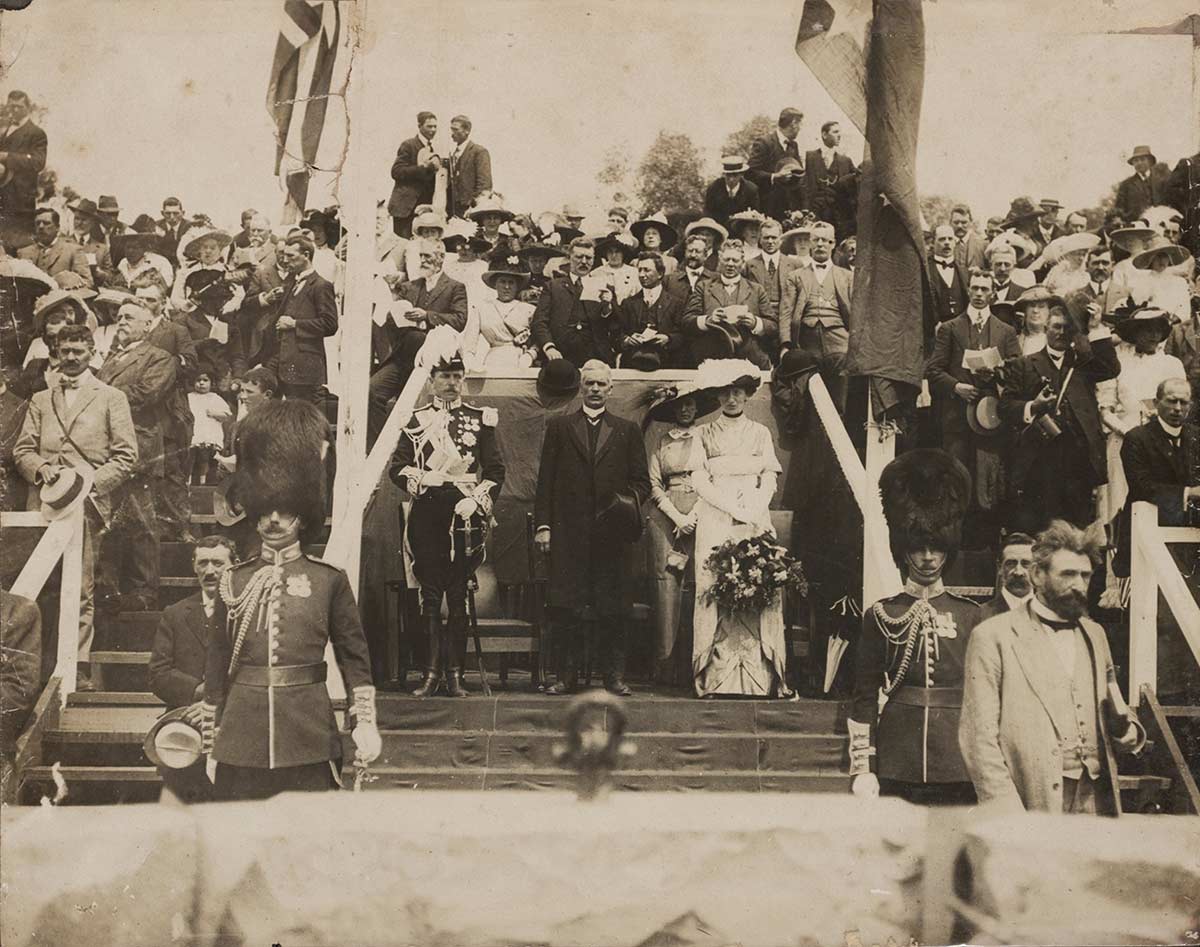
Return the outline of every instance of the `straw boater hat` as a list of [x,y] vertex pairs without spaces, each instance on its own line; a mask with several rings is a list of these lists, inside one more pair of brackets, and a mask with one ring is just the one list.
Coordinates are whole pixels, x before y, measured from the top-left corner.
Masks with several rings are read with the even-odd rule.
[[519,291],[529,284],[531,274],[519,255],[506,250],[492,255],[488,261],[488,269],[481,277],[482,281],[491,288],[495,290],[495,281],[502,276],[509,276],[517,280],[517,290]]
[[198,254],[199,244],[207,240],[215,240],[223,251],[232,241],[232,236],[224,231],[213,229],[206,229],[194,234],[189,234],[182,250],[183,255],[195,258]]
[[685,229],[685,239],[691,237],[693,233],[702,230],[708,230],[714,233],[718,238],[718,242],[724,241],[729,235],[728,230],[715,220],[710,217],[703,217],[687,225]]
[[155,766],[171,769],[185,769],[198,761],[202,754],[202,736],[199,730],[183,719],[190,708],[185,706],[174,709],[164,714],[152,725],[143,743],[143,749],[147,757]]
[[645,397],[647,405],[644,425],[654,422],[674,423],[676,406],[684,399],[691,398],[696,402],[696,421],[718,409],[719,403],[714,392],[700,389],[692,382],[680,382],[647,390]]
[[1169,266],[1177,266],[1184,263],[1191,258],[1191,254],[1183,246],[1172,243],[1163,236],[1154,236],[1141,251],[1134,254],[1132,258],[1133,267],[1140,269],[1150,269],[1153,260],[1161,254],[1167,256]]
[[695,389],[717,395],[720,391],[730,387],[739,387],[751,394],[757,390],[761,382],[762,370],[747,359],[729,358],[707,359],[700,364],[694,377]]
[[675,244],[678,238],[678,234],[675,228],[671,227],[664,213],[660,211],[652,216],[635,221],[630,227],[630,231],[639,242],[643,242],[643,237],[646,231],[652,227],[660,232],[662,240],[660,251],[668,250]]
[[609,250],[616,248],[622,252],[623,262],[627,264],[638,255],[640,249],[638,243],[630,233],[624,232],[610,234],[596,241],[595,253],[596,259],[603,259]]
[[1039,202],[1040,206],[1043,211],[1048,211],[1052,210],[1057,211],[1061,210],[1063,206],[1061,202],[1053,198],[1044,198]]
[[894,562],[902,569],[911,550],[927,545],[945,551],[947,568],[952,564],[961,541],[961,527],[971,492],[971,477],[961,463],[941,449],[918,448],[906,452],[885,466],[880,476],[879,487],[884,515],[889,529],[889,542]]
[[43,517],[50,521],[56,521],[65,517],[81,504],[91,492],[94,482],[94,474],[90,467],[83,466],[78,468],[64,465],[58,478],[52,483],[41,486],[39,494],[40,510]]
[[749,170],[749,166],[744,156],[739,154],[722,156],[721,161],[721,174],[744,173]]
[[498,215],[505,221],[511,220],[515,215],[510,211],[504,208],[500,195],[490,192],[479,196],[472,208],[466,212],[467,218],[478,222],[485,215]]
[[1158,335],[1157,342],[1163,342],[1171,333],[1171,320],[1167,313],[1161,310],[1147,306],[1143,306],[1134,310],[1124,318],[1116,320],[1114,328],[1121,340],[1132,343],[1135,335],[1141,330],[1147,327],[1155,329]]
[[1153,163],[1157,164],[1157,159],[1151,150],[1149,146],[1143,145],[1134,146],[1133,150],[1126,162],[1132,166],[1136,158],[1143,157],[1149,157]]
[[730,216],[728,223],[729,232],[734,238],[739,238],[747,226],[752,224],[760,227],[768,218],[758,210],[748,209]]

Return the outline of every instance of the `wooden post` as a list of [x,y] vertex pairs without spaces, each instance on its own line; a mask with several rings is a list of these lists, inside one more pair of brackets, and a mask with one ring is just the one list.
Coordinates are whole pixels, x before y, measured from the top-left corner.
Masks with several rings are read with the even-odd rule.
[[1150,561],[1146,541],[1157,524],[1157,509],[1148,502],[1136,502],[1132,508],[1132,536],[1129,665],[1129,698],[1135,705],[1140,699],[1142,687],[1146,686],[1156,692],[1157,654],[1157,616],[1158,582]]
[[[55,674],[63,680],[60,695],[62,706],[66,705],[68,696],[76,690],[80,609],[81,602],[85,516],[83,505],[81,503],[67,519],[70,524],[70,536],[62,556],[61,589],[59,610],[58,648]],[[93,559],[97,550],[93,549]]]
[[372,57],[368,53],[368,0],[357,0],[351,8],[352,63],[347,82],[346,107],[349,130],[346,155],[338,193],[346,195],[347,252],[344,291],[340,316],[341,338],[339,375],[341,382],[337,429],[337,472],[334,485],[333,522],[346,533],[340,565],[346,572],[357,597],[358,591],[362,528],[361,509],[356,515],[347,504],[366,454],[369,383],[371,368],[371,330],[370,311],[375,273],[375,190],[368,162],[366,108],[367,69]]

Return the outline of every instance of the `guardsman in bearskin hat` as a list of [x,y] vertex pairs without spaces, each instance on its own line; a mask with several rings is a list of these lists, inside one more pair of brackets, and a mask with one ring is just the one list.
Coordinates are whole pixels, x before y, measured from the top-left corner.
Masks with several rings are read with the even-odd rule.
[[[428,652],[423,683],[412,693],[419,698],[434,695],[443,674],[449,697],[467,697],[462,678],[467,630],[467,581],[482,562],[488,524],[506,472],[494,435],[498,417],[495,408],[477,408],[460,400],[465,371],[459,334],[448,327],[437,327],[430,332],[417,362],[429,367],[433,396],[431,402],[417,409],[402,433],[390,466],[391,479],[414,498],[407,522],[407,537],[421,594],[421,610],[426,622]],[[443,596],[447,602],[448,620],[443,628],[441,614]]]
[[847,724],[850,737],[850,771],[856,796],[892,795],[923,804],[972,804],[975,796],[958,747],[957,735],[962,698],[964,659],[969,635],[981,618],[978,604],[945,590],[941,574],[952,561],[960,544],[961,524],[970,495],[970,479],[963,465],[941,450],[919,449],[904,453],[886,466],[879,478],[883,509],[889,527],[891,553],[906,583],[901,593],[877,602],[865,612],[858,647],[855,697]]
[[325,458],[329,426],[320,411],[307,401],[267,401],[248,416],[239,427],[238,467],[232,489],[262,539],[261,555],[224,573],[219,588],[217,627],[208,648],[202,727],[204,751],[215,761],[214,794],[220,800],[266,798],[282,791],[335,789],[342,743],[326,686],[325,650],[331,640],[352,706],[353,737],[361,764],[373,761],[381,749],[367,646],[354,596],[344,571],[304,554],[300,541],[311,542],[323,529],[325,508]]

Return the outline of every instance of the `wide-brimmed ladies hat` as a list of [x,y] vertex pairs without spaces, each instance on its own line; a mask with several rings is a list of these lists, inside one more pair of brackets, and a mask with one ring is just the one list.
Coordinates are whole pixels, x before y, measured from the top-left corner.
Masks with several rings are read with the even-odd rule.
[[1009,211],[1001,225],[1002,229],[1006,229],[1017,226],[1022,223],[1026,223],[1041,216],[1044,212],[1040,207],[1034,204],[1030,197],[1018,197],[1011,201]]
[[[53,289],[36,299],[33,310],[34,331],[36,335],[40,335],[44,330],[46,316],[55,309],[65,305],[75,309],[76,318],[72,321],[76,324],[83,325],[91,314],[84,301],[85,297],[80,290]],[[88,294],[93,297],[97,294],[89,289]]]
[[217,229],[204,229],[195,234],[189,234],[187,240],[182,249],[183,255],[195,258],[198,254],[200,244],[205,241],[212,240],[217,242],[222,251],[232,242],[232,235]]
[[1156,342],[1161,343],[1170,335],[1172,323],[1169,316],[1165,311],[1147,306],[1143,306],[1135,310],[1126,317],[1116,320],[1114,328],[1118,336],[1124,341],[1132,343],[1136,335],[1148,328],[1153,329],[1157,335]]
[[1065,306],[1062,297],[1054,293],[1045,286],[1038,284],[1024,291],[1021,295],[1013,304],[1015,310],[1023,313],[1028,304],[1044,302],[1052,306]]
[[688,224],[685,230],[685,238],[690,238],[695,232],[703,230],[709,230],[717,236],[719,241],[723,241],[730,235],[726,228],[711,217],[703,217]]
[[1134,267],[1140,269],[1150,269],[1154,259],[1161,255],[1167,255],[1169,266],[1177,266],[1186,262],[1190,259],[1191,255],[1185,247],[1172,243],[1163,236],[1155,236],[1146,244],[1145,248],[1133,255],[1132,262]]
[[499,195],[491,192],[480,196],[466,214],[468,219],[478,221],[485,215],[499,215],[504,222],[510,220],[516,215],[504,207]]
[[491,288],[495,289],[495,281],[502,276],[507,276],[516,279],[518,283],[518,291],[523,288],[529,283],[531,276],[527,267],[517,253],[505,251],[491,255],[488,261],[488,269],[481,277],[482,281]]
[[678,233],[669,223],[664,213],[660,212],[634,222],[630,227],[630,231],[640,243],[644,243],[644,233],[651,228],[656,229],[660,234],[662,242],[658,250],[663,251],[670,249],[678,240]]
[[1051,240],[1046,246],[1042,253],[1042,259],[1047,263],[1055,263],[1072,253],[1090,250],[1100,243],[1100,238],[1097,234],[1086,232],[1065,235]]
[[728,228],[731,235],[736,238],[740,238],[746,227],[750,225],[762,226],[768,218],[759,211],[752,209],[747,209],[730,216],[728,223]]
[[595,254],[596,260],[602,260],[610,250],[617,249],[621,251],[624,263],[628,263],[637,256],[640,251],[638,243],[629,232],[620,232],[610,234],[596,241]]
[[517,255],[527,264],[534,260],[542,260],[543,268],[546,261],[553,258],[564,258],[569,255],[562,247],[549,243],[541,242],[524,246],[517,251]]
[[89,467],[81,467],[63,466],[57,479],[52,483],[43,485],[39,491],[40,512],[48,521],[57,521],[67,516],[82,503],[91,491],[94,483],[94,473]]
[[762,377],[762,370],[748,359],[724,358],[722,359],[707,359],[700,364],[694,379],[695,388],[715,394],[730,387],[739,387],[751,394],[755,392],[761,383]]
[[1154,237],[1159,235],[1156,230],[1139,221],[1112,231],[1108,234],[1110,242],[1130,254],[1135,254],[1141,251]]

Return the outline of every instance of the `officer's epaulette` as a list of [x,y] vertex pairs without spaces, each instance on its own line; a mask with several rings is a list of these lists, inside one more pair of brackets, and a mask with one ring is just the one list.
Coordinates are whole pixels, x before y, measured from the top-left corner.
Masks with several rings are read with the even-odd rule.
[[330,570],[338,572],[344,571],[337,566],[315,555],[305,552],[302,554],[304,559],[316,565],[322,566]]
[[489,427],[495,427],[498,422],[498,412],[496,408],[485,406],[476,406],[463,401],[463,408],[480,415],[482,424]]
[[951,597],[960,601],[970,603],[978,608],[982,606],[974,599],[964,594],[946,588],[944,593]]

